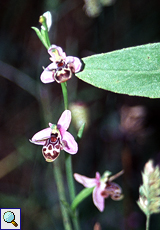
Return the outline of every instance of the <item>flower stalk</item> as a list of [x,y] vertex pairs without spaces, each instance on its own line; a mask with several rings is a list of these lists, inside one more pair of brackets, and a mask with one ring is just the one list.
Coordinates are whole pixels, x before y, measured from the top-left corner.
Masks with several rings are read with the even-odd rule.
[[[48,83],[56,81],[57,83],[61,83],[62,93],[63,94],[64,106],[65,111],[61,116],[56,126],[50,123],[49,124],[50,128],[47,128],[39,132],[33,136],[31,141],[35,144],[39,144],[43,145],[42,151],[43,155],[48,163],[53,161],[60,155],[60,150],[68,148],[67,153],[74,154],[78,151],[78,147],[71,134],[66,131],[70,122],[69,119],[65,125],[65,121],[67,116],[63,115],[64,113],[69,115],[68,105],[68,98],[67,85],[66,81],[70,79],[74,73],[80,71],[82,65],[80,60],[76,57],[68,56],[63,52],[62,48],[55,45],[51,45],[48,34],[50,28],[52,23],[52,20],[50,12],[47,12],[40,16],[39,22],[41,23],[41,30],[37,29],[39,28],[32,27],[41,41],[48,51],[51,56],[50,59],[53,62],[46,68],[45,68],[40,77],[41,81],[44,83]],[[64,204],[67,204],[65,194],[62,175],[61,166],[58,159],[54,163],[53,170],[60,200],[60,204],[64,226],[65,230],[72,230],[68,211]],[[71,202],[75,199],[75,188],[73,176],[71,156],[67,154],[65,158],[65,162],[67,178],[68,185],[70,197]],[[76,210],[74,210],[71,215],[74,227],[75,230],[80,230],[77,214]],[[70,119],[72,117],[69,114]],[[66,137],[64,139],[65,133]],[[69,143],[71,144],[69,147]]]
[[68,95],[67,88],[67,84],[68,83],[65,82],[61,83],[61,85],[62,91],[64,103],[64,109],[67,110],[68,108]]
[[62,175],[61,169],[59,161],[61,159],[59,159],[55,161],[53,167],[53,171],[57,187],[60,203],[60,207],[61,209],[63,222],[64,228],[66,230],[72,230],[72,227],[70,221],[69,215],[67,210],[63,203],[64,202],[66,202],[65,192],[64,187]]
[[146,217],[146,230],[149,230],[150,217],[150,214],[147,214]]
[[[73,177],[72,160],[70,155],[68,154],[66,154],[65,157],[65,161],[66,173],[68,186],[70,198],[71,203],[75,198],[76,194],[75,189],[74,179]],[[68,97],[67,84],[68,83],[65,82],[61,83],[61,85],[62,91],[64,103],[64,108],[65,110],[68,109]],[[76,230],[80,230],[80,227],[77,212],[76,210],[73,210],[72,221],[73,221],[74,229]]]
[[[54,72],[58,73],[56,79],[58,82],[58,77],[63,78],[62,80],[68,75],[65,73],[70,73],[69,78],[72,76],[72,71],[75,70],[76,65],[74,65],[74,60],[78,61],[79,66],[80,62],[78,58],[70,57],[66,58],[65,54],[60,47],[59,46],[56,50],[56,46],[52,47],[50,41],[48,34],[52,21],[50,12],[47,12],[40,16],[39,22],[41,23],[41,30],[35,27],[32,27],[35,31],[37,35],[48,51],[51,46],[51,59],[53,62],[50,66],[52,68],[50,72],[47,70],[42,76],[42,82],[45,83],[51,82],[55,80],[54,76]],[[62,216],[64,227],[65,230],[72,230],[72,226],[70,222],[70,219],[68,211],[64,204],[67,203],[66,199],[65,192],[61,167],[60,162],[59,164],[60,159],[57,159],[54,163],[53,167],[53,171],[57,187],[59,197]],[[73,176],[71,158],[68,154],[66,157],[66,169],[68,185],[70,192],[70,197],[72,201],[75,196],[75,190]],[[36,143],[37,139],[34,137],[35,144],[39,144],[41,141],[41,145],[44,145],[49,142],[52,146],[52,150],[54,146],[56,148],[55,141],[55,137],[51,136],[53,133],[53,126],[50,122],[50,132],[48,127],[45,131],[40,131],[40,136],[47,131],[47,139],[42,139]],[[66,111],[68,107],[68,100],[67,85],[65,81],[60,80],[64,101],[64,107]],[[72,217],[73,224],[75,230],[80,230],[76,211]],[[57,125],[56,127],[57,131],[56,136],[58,132],[58,137],[60,137]],[[45,76],[45,73],[49,73],[49,78]],[[59,55],[58,51],[62,51],[61,53],[62,57]],[[63,59],[68,60],[66,65]],[[33,136],[37,138],[36,134]],[[41,152],[43,153],[44,148]],[[63,62],[63,67],[62,65]],[[55,47],[55,51],[54,48]]]

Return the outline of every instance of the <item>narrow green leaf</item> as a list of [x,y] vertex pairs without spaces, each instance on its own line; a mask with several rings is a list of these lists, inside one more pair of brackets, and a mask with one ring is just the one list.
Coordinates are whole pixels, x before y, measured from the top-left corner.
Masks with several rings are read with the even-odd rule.
[[71,205],[71,209],[74,210],[78,205],[80,203],[87,197],[91,194],[94,188],[94,187],[90,188],[85,188],[76,196]]
[[82,138],[83,132],[85,127],[85,123],[83,123],[78,131],[77,138],[78,140]]
[[35,27],[31,27],[36,33],[40,40],[42,41],[42,37],[41,33],[39,29]]
[[42,34],[42,30],[41,29],[41,33],[39,29],[35,27],[31,27],[36,33],[42,43],[46,48],[47,50],[49,47],[45,39],[45,37],[43,33]]
[[48,31],[49,30],[45,30],[41,29],[41,32],[44,46],[48,49],[49,49],[50,45],[51,45],[49,40]]
[[78,78],[96,87],[111,91],[117,93],[139,96],[154,98],[160,98],[160,43],[155,43],[128,48],[127,48],[107,53],[90,56],[82,59],[85,65],[85,67],[83,71],[76,74]]

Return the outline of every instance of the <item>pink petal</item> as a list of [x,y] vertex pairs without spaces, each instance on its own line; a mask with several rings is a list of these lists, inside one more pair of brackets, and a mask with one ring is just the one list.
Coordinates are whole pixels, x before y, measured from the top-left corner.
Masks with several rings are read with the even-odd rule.
[[40,77],[41,81],[44,83],[50,83],[55,81],[54,76],[54,70],[58,67],[54,64],[56,63],[52,63],[46,67],[42,73]]
[[57,64],[54,62],[53,62],[47,66],[46,69],[47,70],[52,71],[57,69]]
[[100,182],[101,176],[99,172],[96,172],[96,178],[97,182]]
[[101,195],[102,190],[100,186],[96,186],[93,191],[93,201],[95,205],[99,210],[100,211],[102,212],[104,209],[104,202],[105,200]]
[[78,150],[78,146],[77,143],[74,138],[70,133],[66,131],[63,136],[62,143],[63,141],[63,149],[67,152],[71,154],[76,154]]
[[48,48],[48,53],[52,56],[52,60],[56,61],[56,57],[54,53],[54,49],[55,49],[58,51],[60,58],[61,56],[63,60],[64,58],[65,60],[66,56],[65,52],[63,52],[62,48],[58,46],[54,45],[51,45],[49,49]]
[[84,187],[92,187],[96,186],[96,179],[94,178],[89,178],[85,176],[75,173],[74,176],[75,180],[82,184],[83,184]]
[[79,72],[81,69],[82,64],[79,58],[70,56],[67,56],[66,58],[66,62],[69,63],[73,63],[75,71],[75,73]]
[[30,141],[35,144],[40,145],[44,145],[46,141],[46,139],[50,138],[51,132],[51,128],[47,128],[45,129],[44,129],[38,132],[34,135]]
[[62,140],[65,133],[67,131],[64,129],[59,125],[57,125],[57,127],[60,132],[62,138]]
[[66,59],[66,63],[73,63],[74,61],[74,57],[72,56],[67,56]]
[[64,128],[62,129],[67,130],[70,124],[71,120],[71,111],[69,110],[65,110],[62,114],[58,121],[57,126],[58,124],[58,129],[60,128]]

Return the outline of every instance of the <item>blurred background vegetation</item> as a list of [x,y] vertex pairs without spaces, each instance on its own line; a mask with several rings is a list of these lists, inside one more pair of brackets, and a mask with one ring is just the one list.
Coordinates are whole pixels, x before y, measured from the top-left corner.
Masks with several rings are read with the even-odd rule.
[[[48,54],[36,35],[31,26],[41,27],[38,23],[39,16],[48,10],[52,13],[53,23],[50,33],[51,43],[61,46],[67,54],[77,56],[81,58],[94,54],[111,51],[122,48],[160,41],[160,2],[156,0],[118,0],[114,1],[96,0],[74,0],[8,0],[0,2],[0,208],[21,208],[22,229],[47,230],[59,230],[63,228],[56,187],[53,175],[53,167],[52,163],[46,163],[41,153],[41,146],[36,146],[30,143],[29,139],[38,131],[48,126],[48,122],[56,123],[63,110],[63,104],[60,85],[56,83],[43,85],[39,78],[42,71],[42,66],[46,66],[50,63]],[[141,183],[141,172],[146,162],[151,158],[160,165],[160,100],[119,95],[96,88],[73,77],[68,83],[69,102],[84,105],[88,113],[89,121],[82,139],[79,144],[79,151],[73,158],[73,171],[93,178],[97,170],[102,174],[105,170],[109,170],[114,174],[124,168],[125,174],[116,180],[123,189],[125,197],[122,201],[116,202],[110,199],[106,199],[106,207],[104,212],[100,213],[93,204],[91,196],[78,206],[82,230],[92,230],[96,222],[100,223],[103,230],[135,230],[144,229],[145,217],[136,204],[139,195],[138,190]],[[151,218],[151,229],[158,230],[160,225],[160,219],[154,214]],[[76,126],[72,122],[71,132],[76,136]],[[76,188],[78,193],[83,187],[76,182]],[[64,152],[59,157],[64,158]]]

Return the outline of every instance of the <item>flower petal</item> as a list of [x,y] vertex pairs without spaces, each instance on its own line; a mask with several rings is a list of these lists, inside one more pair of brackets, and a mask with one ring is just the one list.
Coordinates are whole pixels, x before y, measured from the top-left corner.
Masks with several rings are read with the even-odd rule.
[[60,128],[64,128],[62,129],[67,130],[70,124],[71,120],[71,111],[69,110],[65,110],[62,114],[57,123],[58,127],[58,129]]
[[96,179],[94,178],[89,178],[85,176],[75,173],[74,176],[75,180],[82,184],[83,184],[84,187],[89,187],[90,188],[96,186]]
[[77,143],[74,138],[70,133],[66,131],[63,136],[62,143],[63,141],[63,149],[67,152],[71,154],[76,154],[78,150],[78,146]]
[[52,24],[52,16],[50,12],[51,11],[48,11],[46,12],[42,15],[46,18],[46,22],[48,30],[49,31]]
[[96,178],[97,182],[100,182],[101,176],[99,172],[96,172]]
[[93,201],[95,205],[99,210],[100,211],[102,212],[104,209],[104,201],[105,201],[103,197],[102,198],[101,193],[102,191],[101,186],[96,186],[93,191]]
[[48,52],[51,56],[52,57],[52,61],[57,61],[57,55],[55,51],[56,49],[58,51],[58,55],[63,59],[67,58],[66,57],[66,54],[67,53],[63,52],[62,48],[53,44],[53,45],[50,46],[48,50]]
[[44,129],[38,132],[34,135],[30,141],[35,144],[40,145],[44,145],[47,139],[50,138],[51,132],[51,128],[48,128]]
[[74,67],[74,72],[76,73],[80,71],[82,66],[82,64],[79,58],[71,56],[67,56],[66,58],[66,62],[69,63],[73,63]]
[[54,76],[54,72],[57,67],[58,66],[54,63],[52,63],[46,67],[42,73],[40,77],[41,81],[44,83],[50,83],[55,81]]

